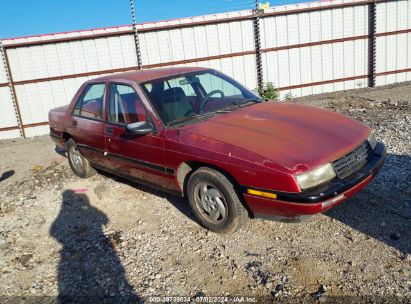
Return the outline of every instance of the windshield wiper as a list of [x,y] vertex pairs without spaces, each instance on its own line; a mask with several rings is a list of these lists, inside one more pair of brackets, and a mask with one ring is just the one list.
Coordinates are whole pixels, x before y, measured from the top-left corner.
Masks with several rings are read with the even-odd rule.
[[215,114],[219,114],[228,113],[230,112],[222,110],[218,110],[216,111],[199,114],[196,114],[179,118],[172,121],[167,124],[170,126],[175,125],[181,123],[192,120],[197,120],[206,117],[211,116]]
[[251,103],[259,103],[261,100],[253,98],[254,99],[247,99],[242,101],[238,101],[234,102],[227,106],[220,109],[218,110],[221,111],[225,111],[234,109],[242,107],[250,104]]
[[185,116],[174,120],[168,123],[169,127],[174,125],[192,120],[195,120],[214,115],[215,114],[221,114],[228,113],[232,112],[230,110],[237,108],[242,107],[251,103],[256,103],[261,102],[261,99],[257,99],[253,98],[251,99],[247,99],[242,101],[238,101],[234,102],[227,106],[217,110],[216,111],[208,112],[200,114],[196,114],[188,116]]
[[262,101],[262,98],[251,98],[244,100],[243,103],[253,102],[254,103],[258,103]]
[[186,116],[178,118],[168,123],[169,127],[170,126],[184,122],[196,119],[198,119],[199,114],[195,114],[195,115]]

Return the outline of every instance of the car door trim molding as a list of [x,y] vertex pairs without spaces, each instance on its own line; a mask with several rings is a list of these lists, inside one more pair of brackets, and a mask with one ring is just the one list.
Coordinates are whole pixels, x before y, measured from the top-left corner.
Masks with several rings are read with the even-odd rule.
[[84,144],[77,143],[77,146],[81,149],[85,149],[92,150],[98,152],[99,152],[104,155],[104,151],[100,149]]
[[148,162],[127,157],[121,155],[115,154],[108,152],[108,157],[114,158],[123,161],[138,165],[144,167],[148,168],[168,174],[173,175],[174,175],[175,170],[171,168]]
[[131,158],[116,154],[105,151],[85,144],[77,144],[78,147],[82,148],[96,151],[106,156],[107,157],[112,158],[130,163],[135,164],[139,166],[152,169],[166,174],[173,175],[174,175],[175,171],[174,169],[160,165],[149,162],[144,161]]
[[183,197],[183,192],[179,191],[156,184],[146,180],[142,179],[136,177],[125,173],[110,169],[105,167],[100,164],[96,164],[92,166],[94,166],[97,168],[107,172],[115,175],[132,181],[164,192],[169,193],[176,196]]
[[84,119],[93,121],[98,122],[104,122],[104,119],[95,118],[91,117],[82,116],[74,114],[72,114],[73,120],[74,118],[79,119]]

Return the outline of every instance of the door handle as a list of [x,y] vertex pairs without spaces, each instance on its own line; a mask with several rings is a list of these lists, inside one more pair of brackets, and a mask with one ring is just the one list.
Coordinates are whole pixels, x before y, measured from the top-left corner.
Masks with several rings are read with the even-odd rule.
[[77,126],[77,122],[78,121],[74,120],[71,122],[72,126]]
[[114,131],[114,128],[110,127],[107,127],[106,130],[106,134],[111,135],[113,135]]

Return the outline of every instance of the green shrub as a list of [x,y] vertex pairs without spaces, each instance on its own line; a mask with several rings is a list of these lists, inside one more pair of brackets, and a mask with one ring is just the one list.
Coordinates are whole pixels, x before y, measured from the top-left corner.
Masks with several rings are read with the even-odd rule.
[[272,82],[267,82],[266,84],[265,82],[261,88],[259,87],[253,90],[255,92],[261,96],[263,98],[267,100],[278,100],[279,98],[279,91],[274,85]]
[[289,92],[284,95],[284,99],[287,101],[289,101],[295,98],[292,94],[293,93]]

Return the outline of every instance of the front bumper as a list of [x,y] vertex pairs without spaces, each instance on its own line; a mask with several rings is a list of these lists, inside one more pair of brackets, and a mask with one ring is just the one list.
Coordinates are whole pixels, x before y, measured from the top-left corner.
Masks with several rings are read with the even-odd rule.
[[56,143],[56,145],[62,148],[65,148],[63,139],[62,138],[59,134],[53,133],[55,132],[50,131],[49,136],[50,134],[50,138]]
[[386,153],[386,149],[383,143],[378,142],[374,151],[374,155],[372,159],[358,171],[344,179],[336,179],[326,184],[307,191],[296,193],[274,192],[277,196],[277,199],[268,199],[244,193],[244,198],[255,217],[267,217],[280,218],[292,220],[297,220],[301,217],[311,215],[325,211],[337,205],[355,194],[367,185],[377,173],[383,164]]

